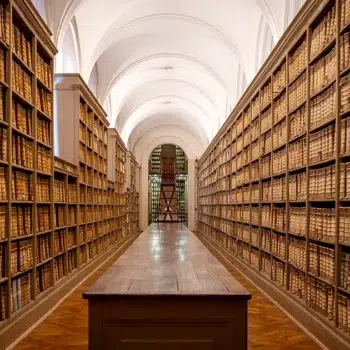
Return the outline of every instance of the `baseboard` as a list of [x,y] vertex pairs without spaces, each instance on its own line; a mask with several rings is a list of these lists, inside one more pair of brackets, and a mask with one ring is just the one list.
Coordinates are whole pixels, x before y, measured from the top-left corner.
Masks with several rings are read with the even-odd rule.
[[197,232],[196,236],[206,245],[208,249],[213,249],[217,254],[221,256],[231,265],[240,272],[243,276],[249,280],[289,317],[294,322],[316,342],[322,349],[349,349],[349,343],[344,333],[344,337],[330,326],[323,322],[315,315],[304,307],[291,295],[289,295],[260,274],[252,268],[236,257],[228,250],[219,245],[212,237]]
[[26,309],[15,317],[7,321],[0,330],[0,350],[6,349],[10,349],[27,335],[28,331],[34,329],[33,325],[39,324],[65,299],[82,283],[94,273],[99,268],[112,259],[122,250],[128,246],[138,237],[139,233],[125,237],[99,256],[79,268],[60,283],[54,286],[50,291],[31,303]]

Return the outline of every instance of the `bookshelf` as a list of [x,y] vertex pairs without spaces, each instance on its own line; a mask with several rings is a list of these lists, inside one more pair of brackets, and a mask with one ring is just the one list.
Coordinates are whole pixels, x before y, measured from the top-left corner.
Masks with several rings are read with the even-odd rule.
[[46,270],[53,268],[48,245],[53,236],[52,218],[53,208],[52,187],[53,189],[53,143],[52,96],[53,58],[57,51],[50,39],[51,33],[30,2],[16,0],[0,1],[0,143],[0,310],[0,327],[39,297],[44,290],[53,285],[53,280],[46,278]]
[[[299,309],[307,310],[327,332],[344,341],[350,341],[350,290],[347,282],[349,278],[350,230],[349,212],[350,206],[348,189],[350,174],[349,129],[348,124],[350,116],[350,62],[349,58],[350,0],[317,2],[309,1],[303,8],[241,99],[232,113],[198,162],[198,232],[232,255],[251,276],[259,276],[267,282],[264,286],[272,286],[279,289],[280,300],[292,300]],[[316,326],[309,326],[313,332],[321,332]]]

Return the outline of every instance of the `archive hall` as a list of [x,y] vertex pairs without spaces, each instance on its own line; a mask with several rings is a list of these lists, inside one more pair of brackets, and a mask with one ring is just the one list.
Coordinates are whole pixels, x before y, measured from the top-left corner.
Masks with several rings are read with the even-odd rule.
[[0,0],[0,349],[8,349],[179,349],[350,349],[350,0],[222,0],[219,7],[214,0],[114,0]]

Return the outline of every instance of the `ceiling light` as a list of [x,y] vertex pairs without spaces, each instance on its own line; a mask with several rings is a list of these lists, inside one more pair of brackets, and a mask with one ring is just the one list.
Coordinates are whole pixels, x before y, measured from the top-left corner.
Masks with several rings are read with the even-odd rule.
[[163,67],[164,70],[169,71],[175,69],[171,66],[167,66]]

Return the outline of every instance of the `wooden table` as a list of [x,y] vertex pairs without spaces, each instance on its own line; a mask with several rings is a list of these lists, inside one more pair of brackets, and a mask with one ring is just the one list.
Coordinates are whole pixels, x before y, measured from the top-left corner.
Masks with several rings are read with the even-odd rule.
[[169,350],[211,350],[247,349],[247,302],[251,297],[250,293],[241,286],[204,246],[193,233],[177,224],[161,224],[158,226],[152,225],[138,237],[132,245],[92,287],[83,295],[89,302],[89,349],[154,350],[160,349]]

